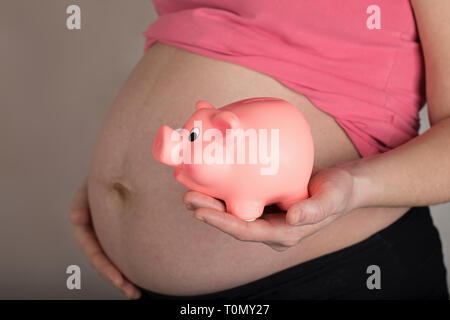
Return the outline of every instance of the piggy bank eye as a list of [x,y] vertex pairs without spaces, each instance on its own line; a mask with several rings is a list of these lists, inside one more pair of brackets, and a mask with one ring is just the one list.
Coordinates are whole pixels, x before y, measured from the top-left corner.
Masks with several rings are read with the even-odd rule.
[[194,127],[191,131],[189,137],[189,141],[193,142],[193,141],[197,139],[200,133],[200,129],[196,127]]

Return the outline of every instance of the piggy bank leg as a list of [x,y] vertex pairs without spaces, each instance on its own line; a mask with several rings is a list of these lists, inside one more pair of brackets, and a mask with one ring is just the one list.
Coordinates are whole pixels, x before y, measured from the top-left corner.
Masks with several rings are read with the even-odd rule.
[[255,201],[247,201],[231,200],[226,202],[227,211],[242,220],[247,221],[254,221],[262,215],[264,208],[265,204],[263,202]]

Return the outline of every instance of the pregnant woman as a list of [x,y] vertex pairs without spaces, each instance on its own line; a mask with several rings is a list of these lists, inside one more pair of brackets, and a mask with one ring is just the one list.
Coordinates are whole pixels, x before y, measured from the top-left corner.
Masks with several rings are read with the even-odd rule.
[[[88,178],[74,198],[70,215],[77,241],[94,267],[130,298],[254,298],[297,299],[448,298],[446,275],[439,236],[431,220],[428,205],[450,201],[450,24],[450,3],[446,0],[369,0],[283,0],[235,1],[153,0],[159,17],[146,32],[146,52],[119,93],[106,119],[99,137]],[[276,212],[270,207],[261,219],[251,222],[244,222],[227,213],[222,201],[187,189],[174,181],[172,169],[156,162],[152,155],[152,145],[157,129],[163,124],[179,128],[193,112],[196,100],[207,100],[217,107],[250,97],[275,97],[283,99],[298,107],[310,123],[315,147],[314,174],[309,184],[310,198],[292,205],[287,212]],[[425,102],[426,93],[431,129],[418,137],[418,112]]]

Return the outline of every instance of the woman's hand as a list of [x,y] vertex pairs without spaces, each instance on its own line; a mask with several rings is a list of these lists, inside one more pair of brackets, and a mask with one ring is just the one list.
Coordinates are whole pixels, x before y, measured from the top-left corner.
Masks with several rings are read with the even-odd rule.
[[225,206],[221,201],[195,191],[187,191],[183,199],[188,210],[194,210],[195,217],[242,241],[261,242],[278,251],[283,251],[290,247],[297,245],[301,240],[313,234],[339,217],[356,208],[354,193],[354,182],[353,177],[345,168],[336,168],[320,169],[316,168],[309,183],[309,189],[310,197],[291,206],[286,213],[279,210],[274,211],[273,207],[266,207],[263,217],[251,222],[243,221],[225,211]]
[[79,190],[75,194],[70,209],[69,218],[73,226],[75,239],[79,247],[81,248],[88,260],[103,278],[121,290],[128,298],[137,299],[140,297],[140,291],[128,280],[120,272],[108,258],[102,249],[96,236],[91,221],[91,216],[88,203],[87,184],[87,180],[86,178]]

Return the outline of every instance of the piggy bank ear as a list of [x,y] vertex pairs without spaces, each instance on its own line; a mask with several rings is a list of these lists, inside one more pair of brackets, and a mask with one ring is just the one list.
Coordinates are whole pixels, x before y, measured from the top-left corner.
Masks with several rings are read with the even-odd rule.
[[199,100],[196,104],[195,108],[196,110],[203,109],[214,109],[214,106],[212,105],[208,102],[203,100]]
[[236,114],[230,111],[220,111],[213,115],[213,116],[211,120],[213,124],[216,128],[223,129],[234,129],[239,127],[239,120]]

